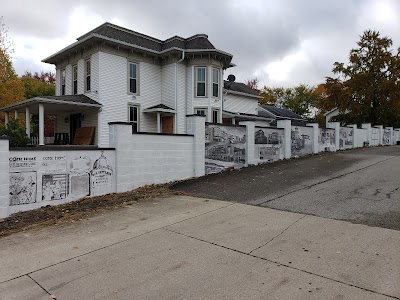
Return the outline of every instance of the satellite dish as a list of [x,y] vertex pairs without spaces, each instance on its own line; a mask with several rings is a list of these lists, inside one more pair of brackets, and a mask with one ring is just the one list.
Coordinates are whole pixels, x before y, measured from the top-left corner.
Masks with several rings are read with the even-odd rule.
[[229,75],[228,76],[228,81],[230,82],[234,82],[236,78],[235,77],[235,76],[231,74]]

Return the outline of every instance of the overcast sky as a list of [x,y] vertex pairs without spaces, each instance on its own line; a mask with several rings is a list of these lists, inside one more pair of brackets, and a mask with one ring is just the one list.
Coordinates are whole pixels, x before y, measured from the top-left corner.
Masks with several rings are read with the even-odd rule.
[[166,39],[175,35],[186,37],[199,33],[206,33],[216,48],[233,54],[233,61],[237,66],[226,71],[225,76],[233,73],[240,82],[256,77],[260,80],[260,85],[289,87],[301,84],[315,85],[324,81],[326,76],[331,76],[332,65],[335,61],[346,62],[350,49],[355,47],[360,35],[367,29],[379,30],[383,36],[390,36],[393,40],[395,50],[400,46],[400,0],[255,0],[205,0],[201,1],[179,0],[98,0],[86,1],[76,0],[62,1],[48,0],[30,1],[14,0],[1,7],[1,14],[15,44],[14,67],[20,76],[25,71],[55,70],[53,66],[40,61],[73,42],[80,36],[107,21],[159,39]]

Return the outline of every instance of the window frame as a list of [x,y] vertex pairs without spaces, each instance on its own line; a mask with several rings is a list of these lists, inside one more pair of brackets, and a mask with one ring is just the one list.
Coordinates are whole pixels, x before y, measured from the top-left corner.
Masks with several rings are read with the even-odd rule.
[[[72,94],[76,95],[77,93],[78,95],[78,67],[77,65],[73,65],[72,68]],[[76,74],[76,78],[75,76]]]
[[[218,109],[212,109],[212,123],[219,124],[220,122],[219,123],[220,115],[220,110]],[[214,119],[215,115],[214,117],[214,113],[217,113],[216,118],[216,122]]]
[[[207,96],[207,72],[208,68],[205,66],[195,66],[195,97],[198,98],[206,98]],[[200,69],[204,69],[204,81],[199,81],[198,78],[198,70]],[[204,95],[199,95],[198,92],[199,90],[198,85],[199,83],[203,83],[204,85]]]
[[[216,68],[212,68],[212,96],[215,98],[220,98],[220,69]],[[217,73],[217,82],[214,81],[214,74],[215,70]],[[214,94],[214,85],[217,85],[217,95]]]
[[[194,110],[194,114],[199,116],[203,116],[207,118],[208,112],[208,108],[202,107],[196,107]],[[204,115],[202,114],[198,114],[198,111],[204,111]]]
[[66,69],[62,69],[60,72],[60,95],[65,95],[66,89]]
[[[92,60],[88,59],[86,60],[85,61],[85,92],[90,92],[91,90],[91,61]],[[88,67],[89,64],[89,69]]]
[[[128,123],[132,124],[132,131],[135,132],[139,132],[140,130],[140,104],[130,103],[128,105]],[[137,113],[136,120],[136,121],[134,120],[135,118],[134,119],[135,108]],[[133,120],[131,120],[131,109],[133,109]],[[135,130],[135,126],[136,124],[136,128]]]
[[[127,88],[128,94],[135,95],[139,95],[139,63],[132,61],[128,61],[127,68]],[[135,92],[131,91],[131,84],[130,86],[131,79],[137,80],[136,81],[136,90]],[[131,71],[131,65],[135,65],[136,69],[136,78],[132,77],[131,76],[130,69]]]

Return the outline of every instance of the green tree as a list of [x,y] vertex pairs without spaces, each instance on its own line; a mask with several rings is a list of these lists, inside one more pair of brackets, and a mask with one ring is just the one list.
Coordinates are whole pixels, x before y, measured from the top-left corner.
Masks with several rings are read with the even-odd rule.
[[[367,30],[363,34],[357,44],[358,47],[350,51],[349,60],[348,64],[337,62],[334,63],[333,72],[337,77],[327,77],[325,86],[327,91],[327,96],[323,105],[327,109],[338,107],[341,113],[338,119],[345,123],[354,123],[358,124],[365,123],[380,124],[386,126],[400,126],[400,47],[395,55],[391,48],[393,43],[391,39],[387,37],[381,37],[379,32],[375,31]],[[347,108],[351,112],[344,114]]]
[[15,78],[16,74],[13,68],[12,63],[11,57],[14,50],[13,44],[8,35],[8,30],[5,25],[2,17],[0,17],[0,82],[4,82],[9,79]]
[[22,146],[26,146],[30,141],[27,135],[24,127],[22,127],[18,119],[11,119],[7,125],[0,129],[0,136],[8,136],[9,138],[10,146],[13,147]]

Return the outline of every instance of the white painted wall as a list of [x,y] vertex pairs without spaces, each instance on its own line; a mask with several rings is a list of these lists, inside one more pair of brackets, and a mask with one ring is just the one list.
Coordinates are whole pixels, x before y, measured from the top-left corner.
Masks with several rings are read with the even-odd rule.
[[367,142],[369,142],[368,134],[368,130],[367,129],[363,129],[357,128],[355,130],[354,142],[354,146],[355,148],[364,147],[364,143]]
[[243,96],[231,94],[229,92],[224,96],[224,100],[223,109],[226,111],[233,112],[235,112],[258,115],[257,109],[258,107],[258,99],[250,97]]
[[0,218],[8,217],[9,195],[9,167],[8,169],[9,161],[9,139],[0,137]]

